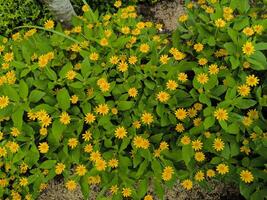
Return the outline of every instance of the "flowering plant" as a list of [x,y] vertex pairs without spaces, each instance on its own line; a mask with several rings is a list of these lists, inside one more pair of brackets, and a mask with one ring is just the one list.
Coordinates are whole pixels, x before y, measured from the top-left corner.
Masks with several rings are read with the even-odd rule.
[[[263,95],[266,86],[257,70],[264,70],[266,66],[263,59],[265,47],[262,34],[266,27],[266,21],[256,16],[257,20],[246,15],[252,10],[247,3],[243,11],[235,5],[211,0],[207,2],[202,0],[197,3],[188,3],[189,13],[178,18],[183,24],[173,33],[171,43],[166,35],[159,35],[156,29],[161,29],[163,25],[140,21],[133,6],[119,9],[117,13],[100,16],[92,11],[87,4],[83,6],[84,15],[73,19],[73,29],[63,30],[51,20],[47,21],[43,27],[33,27],[29,30],[17,32],[9,38],[1,38],[0,53],[1,70],[0,85],[0,116],[1,120],[0,145],[1,172],[0,177],[0,196],[16,199],[35,199],[41,191],[47,187],[47,183],[56,176],[64,177],[66,188],[74,191],[79,183],[86,199],[90,194],[90,185],[99,185],[100,189],[99,198],[107,195],[114,199],[129,198],[151,200],[155,195],[162,199],[164,194],[163,184],[171,186],[179,179],[184,189],[191,190],[196,183],[205,186],[208,179],[218,179],[222,181],[233,181],[240,186],[240,191],[244,197],[258,199],[266,194],[264,187],[267,179],[265,170],[266,156],[266,121],[262,112],[267,100]],[[233,27],[239,17],[247,19],[248,23],[241,30],[249,26],[254,33],[250,36],[246,36],[248,30],[240,34]],[[149,193],[148,186],[150,182],[154,185],[155,194]],[[237,36],[232,38],[229,29]],[[233,59],[241,64],[234,65]]]

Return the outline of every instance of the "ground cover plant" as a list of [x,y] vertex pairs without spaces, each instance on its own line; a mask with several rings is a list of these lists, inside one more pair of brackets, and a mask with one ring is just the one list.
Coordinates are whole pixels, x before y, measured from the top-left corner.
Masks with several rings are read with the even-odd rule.
[[[150,200],[156,197],[162,199],[164,194],[163,185],[172,186],[178,179],[185,190],[191,190],[197,183],[209,190],[208,180],[216,179],[238,185],[243,196],[248,199],[263,199],[266,194],[266,130],[266,116],[263,112],[267,105],[266,90],[266,37],[265,32],[267,24],[263,5],[251,4],[244,0],[242,5],[238,0],[227,1],[201,0],[187,3],[188,13],[178,18],[181,24],[170,38],[157,32],[162,29],[162,25],[143,21],[137,16],[135,5],[119,9],[117,13],[101,15],[91,10],[87,4],[82,7],[84,15],[73,19],[73,29],[64,31],[60,25],[50,20],[46,21],[43,27],[22,27],[9,38],[1,37],[0,48],[1,75],[0,80],[0,160],[0,196],[4,199],[36,199],[39,193],[46,189],[49,180],[63,176],[67,190],[75,190],[80,183],[85,199],[90,195],[89,185],[98,185],[101,189],[98,199],[141,199]],[[148,193],[148,184],[154,184],[155,193]],[[120,1],[115,1],[115,7],[120,7]]]

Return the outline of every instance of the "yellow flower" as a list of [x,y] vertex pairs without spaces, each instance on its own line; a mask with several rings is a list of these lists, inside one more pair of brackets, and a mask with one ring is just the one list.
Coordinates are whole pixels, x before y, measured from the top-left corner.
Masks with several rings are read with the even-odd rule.
[[198,171],[195,175],[194,177],[196,181],[203,181],[205,177],[204,172],[200,171]]
[[16,153],[19,149],[19,145],[15,142],[9,142],[8,141],[7,146],[12,153]]
[[19,185],[22,186],[27,186],[28,184],[28,179],[24,177],[22,178],[20,178]]
[[201,150],[203,146],[203,143],[198,139],[193,141],[192,142],[192,148],[196,151]]
[[138,93],[138,90],[135,88],[130,88],[128,91],[128,95],[131,97],[136,97]]
[[124,34],[129,34],[130,32],[130,28],[126,26],[125,26],[121,28],[121,32]]
[[158,93],[157,96],[157,100],[158,100],[163,103],[167,102],[169,100],[170,96],[167,92],[164,92],[162,91]]
[[255,109],[252,110],[250,109],[247,114],[251,119],[258,119],[259,118],[259,114],[257,110]]
[[103,115],[107,115],[109,111],[108,105],[106,104],[101,104],[97,106],[96,109],[96,113],[99,114]]
[[54,21],[52,20],[47,20],[44,25],[44,28],[49,29],[53,29],[55,24],[54,25]]
[[216,27],[221,28],[225,27],[226,23],[222,18],[220,18],[215,21],[215,25]]
[[180,120],[184,120],[187,116],[187,111],[183,108],[178,108],[175,112],[176,118]]
[[122,3],[120,0],[116,0],[118,1],[115,1],[114,6],[117,8],[121,7]]
[[136,64],[136,63],[138,60],[136,56],[130,56],[128,60],[129,63],[133,65]]
[[186,145],[190,144],[191,140],[189,136],[183,136],[181,139],[181,143],[184,145]]
[[258,34],[262,34],[262,33],[264,29],[262,25],[254,25],[253,27],[254,31]]
[[196,152],[194,158],[195,156],[195,160],[199,162],[201,162],[205,160],[205,154],[202,152]]
[[87,153],[91,153],[93,150],[93,146],[91,144],[87,144],[84,148],[84,151]]
[[47,56],[48,55],[41,55],[38,59],[38,64],[40,68],[43,68],[48,64],[49,60]]
[[219,138],[215,138],[213,144],[213,148],[217,151],[222,151],[224,148],[224,142]]
[[39,143],[38,150],[39,148],[40,153],[44,153],[43,154],[47,153],[49,149],[49,144],[48,146],[47,142],[42,142],[44,143]]
[[187,190],[191,190],[193,186],[193,182],[191,180],[187,179],[183,181],[182,182],[181,184],[183,188]]
[[250,93],[250,87],[244,84],[239,86],[238,86],[237,90],[238,88],[238,93],[242,96],[248,96]]
[[111,57],[110,57],[109,61],[110,63],[115,65],[116,64],[120,61],[119,60],[118,56],[113,56]]
[[98,160],[102,159],[101,156],[100,152],[98,151],[94,151],[96,152],[91,152],[90,156],[90,160],[94,162],[96,162]]
[[118,160],[113,158],[114,159],[110,159],[108,162],[108,166],[112,168],[117,168],[118,166],[118,162],[119,164]]
[[213,64],[209,66],[209,73],[212,75],[218,74],[219,70],[218,66],[215,64]]
[[217,120],[222,121],[228,120],[228,114],[227,110],[226,110],[222,108],[219,108],[215,110],[214,115]]
[[178,19],[179,22],[184,22],[188,20],[188,15],[184,14],[185,15],[181,15]]
[[243,117],[242,124],[243,122],[244,126],[248,126],[247,127],[251,125],[253,122],[253,120],[249,117]]
[[66,78],[69,80],[73,80],[75,77],[77,73],[75,71],[71,70],[66,73]]
[[82,8],[83,13],[84,12],[88,12],[90,8],[88,5],[83,5]]
[[247,27],[245,28],[244,28],[242,32],[247,36],[252,36],[254,34],[254,30],[252,28],[248,27]]
[[5,53],[3,58],[4,58],[5,63],[6,62],[10,62],[14,59],[14,55],[13,52],[9,52],[11,53]]
[[201,52],[204,48],[203,44],[199,43],[198,43],[193,46],[195,47],[193,47],[196,52]]
[[196,78],[199,83],[202,84],[206,84],[207,83],[209,79],[207,75],[208,74],[202,73],[200,74],[198,74]]
[[55,168],[55,172],[57,175],[62,174],[63,170],[64,172],[65,166],[63,163],[57,163],[56,167]]
[[72,95],[70,99],[70,100],[72,104],[76,104],[77,103],[79,99],[77,95]]
[[150,49],[150,46],[148,44],[144,43],[145,44],[141,44],[139,48],[140,52],[144,53],[148,53]]
[[116,194],[118,190],[119,189],[117,185],[113,185],[110,187],[110,191],[112,194]]
[[218,166],[217,164],[216,170],[219,174],[223,175],[229,172],[229,167],[227,165],[223,164],[219,164]]
[[203,66],[203,65],[207,64],[208,60],[205,58],[201,58],[198,60],[198,64]]
[[124,188],[123,187],[122,192],[123,197],[130,197],[132,193],[132,190],[129,188]]
[[97,61],[99,58],[99,54],[95,52],[94,52],[89,55],[89,59],[93,61]]
[[65,125],[69,124],[71,120],[71,119],[69,115],[67,112],[63,112],[60,116],[60,122]]
[[100,41],[100,45],[103,46],[107,46],[109,43],[107,39],[106,38],[102,38]]
[[14,137],[16,137],[20,135],[21,134],[19,130],[17,128],[13,127],[12,129],[11,127],[11,133],[10,134]]
[[185,129],[182,123],[178,123],[175,128],[176,131],[180,133],[182,133]]
[[145,200],[153,200],[153,196],[149,194],[145,196],[144,199]]
[[259,81],[259,78],[257,77],[253,74],[246,77],[246,84],[249,86],[254,86],[258,85]]
[[7,155],[7,151],[6,151],[5,147],[0,147],[0,158],[3,157],[5,157]]
[[177,82],[173,80],[168,80],[168,82],[166,84],[167,89],[171,90],[175,90],[178,86]]
[[215,171],[211,169],[208,169],[206,173],[207,177],[209,177],[210,178],[215,176]]
[[126,129],[123,127],[118,127],[117,129],[116,127],[115,133],[115,137],[119,139],[124,139],[122,138],[126,137],[127,133]]
[[87,113],[85,117],[85,120],[86,124],[90,124],[94,122],[96,118],[94,114],[90,113]]
[[255,50],[254,46],[253,46],[252,42],[247,42],[242,46],[242,50],[245,55],[249,56],[253,54],[254,54]]
[[82,134],[82,139],[85,141],[90,141],[88,140],[92,139],[92,133],[88,130],[86,131],[84,131],[86,132]]
[[135,136],[133,140],[133,143],[136,148],[141,148],[146,149],[148,148],[150,144],[148,140],[144,138],[143,138],[140,136]]
[[152,113],[144,112],[141,117],[141,120],[144,124],[149,125],[153,122],[153,115],[151,114]]
[[85,166],[83,165],[78,165],[75,169],[75,174],[77,174],[79,176],[84,176],[86,174],[87,170]]
[[133,122],[133,126],[135,129],[139,129],[141,126],[141,125],[140,121],[137,120]]
[[178,80],[182,82],[186,82],[188,79],[188,78],[187,74],[182,72],[183,73],[179,73],[178,76]]
[[74,149],[78,144],[78,140],[75,138],[72,138],[68,139],[68,146],[72,149]]
[[118,70],[121,72],[126,72],[128,70],[128,66],[127,62],[121,61],[123,62],[120,62],[118,66]]
[[98,159],[97,161],[96,159],[95,166],[98,171],[104,171],[106,168],[106,161],[102,159]]
[[77,187],[77,185],[75,181],[74,180],[71,180],[67,181],[65,185],[68,190],[71,191],[75,190]]
[[174,173],[174,169],[170,166],[166,166],[163,171],[162,174],[162,179],[165,181],[169,181],[172,177]]
[[171,59],[167,56],[169,55],[162,55],[161,54],[160,59],[161,64],[167,64],[169,59]]
[[242,181],[246,183],[249,183],[253,182],[254,178],[253,174],[249,171],[247,170],[242,170],[240,174],[240,177]]

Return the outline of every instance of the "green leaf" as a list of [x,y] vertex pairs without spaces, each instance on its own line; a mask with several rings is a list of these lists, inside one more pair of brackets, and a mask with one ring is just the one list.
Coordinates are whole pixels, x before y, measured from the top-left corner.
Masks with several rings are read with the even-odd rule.
[[54,167],[57,162],[56,160],[47,160],[43,162],[39,167],[42,169],[50,169]]
[[193,149],[191,145],[184,145],[182,148],[182,156],[184,161],[186,165],[188,165],[190,161],[194,154],[194,153]]
[[12,112],[12,116],[11,116],[14,126],[18,128],[19,129],[21,129],[23,122],[23,120],[24,108],[20,107],[13,113]]
[[237,18],[235,21],[233,28],[238,31],[239,31],[244,28],[248,26],[249,26],[249,21],[248,17],[239,17],[241,18]]
[[62,88],[57,94],[57,97],[58,105],[62,110],[66,110],[70,108],[70,96],[67,89],[66,88]]
[[137,191],[138,195],[138,198],[141,199],[142,199],[147,192],[148,188],[148,183],[147,179],[142,179],[144,180],[140,180],[139,183]]
[[57,75],[51,68],[47,67],[45,68],[45,72],[47,76],[50,80],[55,80],[53,81],[57,80]]
[[230,57],[230,62],[233,70],[234,69],[235,69],[239,67],[240,66],[240,62],[239,59],[235,58],[237,57],[231,56]]
[[9,85],[4,85],[3,88],[3,92],[7,97],[8,95],[9,99],[14,100],[12,101],[18,102],[20,101],[20,97],[17,92],[16,89]]
[[215,118],[212,116],[208,117],[206,117],[204,121],[204,125],[205,129],[207,129],[211,127],[215,124]]
[[265,42],[260,42],[256,44],[255,45],[255,50],[258,51],[263,50],[267,50],[267,43]]
[[39,101],[44,97],[45,94],[46,93],[39,90],[34,90],[30,93],[29,98],[29,102],[34,102],[35,103]]
[[259,51],[257,51],[248,58],[246,59],[252,64],[254,64],[251,67],[252,69],[257,70],[266,70],[267,68],[267,63],[265,55],[261,52]]
[[31,148],[30,149],[27,153],[27,156],[25,157],[25,161],[30,167],[35,164],[37,164],[38,161],[40,156],[39,152],[36,146],[34,145],[36,144],[32,144]]
[[28,85],[24,82],[26,81],[22,80],[19,82],[19,94],[21,98],[26,99],[28,95]]
[[90,188],[88,182],[88,178],[87,176],[83,176],[80,181],[81,191],[82,191],[83,197],[84,199],[88,199],[90,195]]
[[134,103],[133,101],[119,101],[117,103],[118,107],[118,111],[119,110],[123,111],[131,109],[133,107]]
[[49,144],[51,144],[51,148],[53,145],[53,148],[57,148],[60,144],[60,142],[62,138],[62,134],[65,128],[66,127],[62,124],[61,124],[59,120],[54,120],[52,126],[52,130],[53,131],[49,132],[48,139]]
[[235,100],[234,98],[233,105],[236,106],[238,108],[243,109],[247,109],[253,106],[257,103],[257,101],[250,99],[236,98]]
[[199,100],[200,102],[205,104],[209,106],[211,106],[211,102],[209,98],[208,98],[206,94],[202,93],[199,95]]
[[140,165],[136,174],[135,173],[135,177],[139,179],[144,173],[147,168],[149,163],[147,162],[149,161],[144,160]]

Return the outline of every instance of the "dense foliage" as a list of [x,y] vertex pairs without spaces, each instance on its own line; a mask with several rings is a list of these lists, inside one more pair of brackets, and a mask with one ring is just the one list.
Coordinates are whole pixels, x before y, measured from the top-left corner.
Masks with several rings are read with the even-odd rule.
[[[134,5],[119,9],[117,13],[98,16],[87,5],[82,7],[84,15],[73,19],[73,29],[63,30],[51,20],[46,21],[43,27],[32,27],[14,34],[9,38],[0,38],[0,62],[2,67],[0,73],[0,168],[0,196],[12,199],[34,199],[46,188],[49,181],[56,177],[64,177],[66,188],[72,191],[80,184],[85,198],[90,195],[90,185],[98,185],[101,189],[99,199],[121,199],[126,198],[150,200],[156,196],[163,200],[164,191],[163,185],[172,186],[178,179],[186,190],[190,190],[197,184],[208,188],[208,181],[214,179],[239,185],[241,194],[248,199],[262,200],[266,194],[267,133],[266,116],[263,112],[267,105],[266,90],[266,53],[265,32],[267,23],[263,5],[251,7],[247,1],[231,0],[232,1],[200,0],[196,3],[187,3],[188,13],[179,18],[181,24],[169,40],[166,35],[159,35],[157,30],[161,29],[163,25],[139,21]],[[155,193],[150,194],[147,187],[150,183],[154,185]],[[120,7],[117,1],[115,6]]]
[[26,24],[43,24],[43,23],[47,17],[49,17],[48,11],[39,4],[34,0],[0,0],[0,33],[1,35],[5,34],[6,35],[12,32],[13,28],[19,26]]

